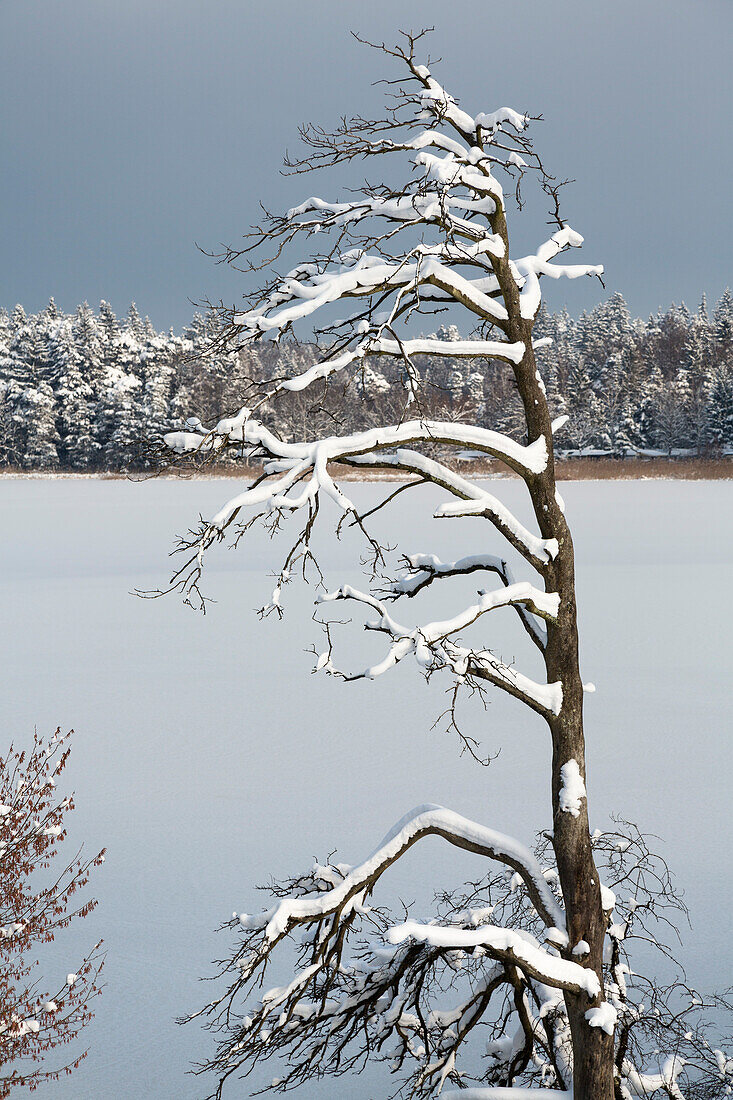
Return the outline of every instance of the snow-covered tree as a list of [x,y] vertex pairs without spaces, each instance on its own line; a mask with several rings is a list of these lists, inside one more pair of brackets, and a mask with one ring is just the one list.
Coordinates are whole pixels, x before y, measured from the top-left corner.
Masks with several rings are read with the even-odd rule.
[[688,446],[700,453],[711,443],[710,402],[713,366],[716,360],[715,351],[715,341],[707,311],[706,301],[704,294],[698,311],[692,320],[684,350],[682,367],[686,398],[685,407],[686,419],[684,440],[679,442],[677,446]]
[[[241,347],[282,340],[297,327],[319,324],[320,356],[312,365],[254,386],[247,405],[208,429],[197,423],[165,437],[167,449],[182,456],[216,456],[230,451],[264,462],[261,476],[231,499],[183,545],[187,559],[171,583],[197,604],[204,556],[229,536],[238,541],[258,519],[271,529],[300,521],[266,609],[280,612],[286,581],[313,561],[311,534],[329,502],[364,533],[371,568],[363,586],[323,587],[317,601],[326,640],[314,670],[347,680],[372,679],[411,659],[426,676],[447,676],[455,693],[492,687],[520,702],[546,725],[551,743],[551,832],[540,851],[441,807],[421,806],[399,821],[368,859],[354,867],[328,863],[273,888],[274,905],[256,915],[234,914],[239,943],[223,969],[229,988],[201,1011],[220,1039],[208,1068],[219,1075],[218,1098],[230,1078],[272,1055],[285,1059],[270,1087],[284,1091],[329,1072],[350,1074],[370,1056],[385,1059],[401,1080],[400,1094],[488,1100],[507,1096],[572,1095],[577,1100],[609,1100],[659,1092],[680,1098],[687,1047],[696,1058],[693,1027],[685,1049],[674,1011],[648,1019],[624,953],[636,913],[654,910],[655,893],[636,878],[638,848],[622,868],[615,856],[631,849],[635,839],[590,837],[583,715],[584,686],[579,667],[573,543],[554,475],[554,437],[566,418],[552,421],[533,346],[542,277],[600,276],[602,269],[557,259],[583,239],[558,216],[558,191],[526,137],[530,118],[507,107],[474,115],[461,107],[414,54],[419,37],[406,35],[401,47],[381,49],[404,68],[384,120],[346,119],[336,131],[304,127],[305,159],[287,162],[294,174],[366,158],[374,164],[406,158],[410,171],[391,170],[390,185],[369,184],[340,202],[313,196],[280,216],[271,214],[243,249],[255,266],[258,247],[280,256],[300,244],[336,237],[270,281],[229,317],[231,338]],[[405,546],[400,567],[333,475],[334,465],[403,475],[402,493],[430,484],[446,493],[434,516],[446,522],[481,518],[501,544],[447,561]],[[407,393],[404,416],[370,429],[284,440],[271,425],[279,395],[315,393],[357,371],[373,356],[394,358]],[[521,440],[486,428],[430,418],[423,405],[424,385],[415,356],[503,364],[511,371],[525,420]],[[391,865],[429,834],[478,854],[491,869],[483,883],[452,894],[429,919],[395,920],[368,902]],[[558,229],[530,255],[511,256],[507,189],[534,175],[551,198]],[[528,528],[487,488],[456,473],[448,456],[469,446],[508,466],[525,483],[534,520]],[[540,681],[505,662],[478,636],[498,607],[514,610],[544,668]],[[366,613],[366,626],[385,646],[366,671],[343,672],[333,644],[343,605]],[[434,588],[448,589],[470,573],[494,582],[448,616],[433,620],[412,612]],[[470,339],[413,336],[414,315],[462,309],[475,329]],[[299,943],[299,964],[291,981],[262,995],[255,992],[274,953],[286,939]],[[700,1073],[717,1097],[731,1081],[731,1063],[699,1055]],[[487,1028],[486,1061],[472,1061],[470,1041]],[[511,552],[531,573],[517,581],[506,562]]]
[[71,323],[76,353],[71,369],[61,373],[57,398],[62,418],[61,436],[67,441],[64,445],[67,463],[77,468],[97,467],[106,442],[99,401],[105,389],[105,337],[100,322],[86,301],[78,306]]
[[[63,314],[52,300],[44,311],[30,316],[19,306],[10,314],[0,308],[0,463],[22,467],[74,469],[131,467],[147,464],[139,445],[143,425],[163,431],[184,423],[191,415],[210,423],[243,403],[251,387],[264,378],[287,378],[319,360],[318,337],[300,343],[264,341],[237,349],[221,344],[215,313],[196,317],[182,335],[158,331],[132,306],[121,324],[105,301],[97,314],[85,302],[72,314]],[[705,302],[693,316],[683,307],[674,307],[643,322],[632,319],[621,294],[616,295],[576,320],[565,309],[553,315],[541,304],[534,330],[538,363],[552,416],[571,415],[561,444],[571,454],[590,447],[622,456],[649,448],[725,453],[733,449],[733,433],[725,397],[731,358],[729,334],[730,294],[724,294],[709,317]],[[420,383],[420,409],[432,419],[469,421],[498,430],[520,442],[525,438],[524,412],[510,363],[448,354],[443,345],[463,341],[458,324],[443,322],[426,339],[439,342],[440,354],[415,353],[411,361]],[[394,356],[380,355],[329,381],[325,391],[284,391],[266,412],[269,424],[284,438],[298,439],[306,426],[312,435],[337,419],[342,431],[360,431],[401,416],[406,374]],[[75,349],[67,343],[70,323]]]
[[733,353],[733,294],[728,286],[716,306],[712,319],[715,336],[717,340],[722,346],[724,353],[728,355]]
[[598,391],[594,384],[585,360],[581,355],[569,365],[566,388],[568,425],[564,438],[572,449],[581,451],[587,448],[599,447],[603,440],[602,406]]
[[154,431],[157,436],[171,428],[170,409],[176,358],[182,354],[182,342],[178,341],[172,332],[164,338],[149,334],[141,330],[142,347],[140,358],[144,390],[142,397],[142,419],[148,425],[156,425]]
[[10,353],[13,328],[8,311],[3,308],[0,312],[0,463],[9,464],[14,460],[16,447],[15,446],[16,427],[13,417],[13,400],[14,396],[13,377],[15,365]]
[[23,465],[32,469],[53,469],[59,465],[57,445],[60,440],[56,425],[56,409],[54,393],[50,385],[44,381],[40,381],[34,386],[26,386],[20,393],[15,404],[15,416],[25,427],[23,447]]
[[709,397],[708,438],[712,445],[719,450],[730,449],[733,444],[733,362],[720,364],[715,368],[710,382]]
[[104,299],[100,301],[99,314],[100,325],[106,341],[111,343],[117,336],[119,332],[119,323],[109,303]]
[[79,347],[71,318],[63,317],[56,320],[48,344],[49,361],[53,376],[53,387],[57,459],[60,465],[73,468],[84,468],[90,464],[94,454],[93,426],[94,412],[93,390],[84,370],[84,359]]
[[110,466],[117,462],[126,467],[137,454],[140,448],[144,418],[144,390],[142,358],[146,340],[137,310],[133,305],[128,316],[130,323],[122,326],[117,323],[107,304],[103,302],[99,308],[104,330],[111,334],[106,340],[104,362],[104,385],[100,401],[99,413],[100,435],[104,438],[105,455]]

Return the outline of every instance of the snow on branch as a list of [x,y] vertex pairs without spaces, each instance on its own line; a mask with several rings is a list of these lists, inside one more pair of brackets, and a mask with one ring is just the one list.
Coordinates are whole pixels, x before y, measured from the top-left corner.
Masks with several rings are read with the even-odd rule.
[[[249,308],[231,311],[232,332],[244,343],[268,335],[278,340],[283,333],[337,301],[358,298],[366,302],[363,316],[372,342],[360,340],[358,348],[337,350],[338,367],[310,368],[292,388],[300,388],[369,354],[407,354],[394,335],[385,335],[376,313],[389,315],[390,322],[409,318],[415,311],[432,312],[446,303],[462,304],[486,327],[507,331],[509,301],[520,288],[521,318],[533,320],[540,305],[540,277],[601,276],[602,267],[590,265],[554,265],[549,261],[569,247],[580,247],[583,238],[558,218],[557,183],[545,171],[525,132],[530,117],[508,107],[468,114],[425,67],[409,59],[410,74],[395,95],[397,105],[381,123],[358,118],[345,121],[331,134],[319,127],[304,127],[300,133],[311,152],[303,160],[285,162],[296,172],[388,154],[407,154],[414,171],[398,190],[384,184],[364,184],[356,196],[343,202],[312,195],[280,215],[268,214],[262,227],[254,230],[243,250],[228,249],[223,257],[233,262],[265,245],[276,245],[275,255],[260,263],[247,260],[255,270],[266,267],[299,237],[325,239],[332,230],[337,241],[294,267],[249,299]],[[552,197],[559,231],[533,254],[511,261],[503,215],[506,200],[495,170],[500,169],[517,181],[517,194],[525,170],[537,170],[543,187]],[[452,355],[485,355],[519,363],[521,343],[477,342],[477,351],[452,349]],[[341,322],[323,323],[321,333],[335,332]]]
[[[544,540],[530,531],[493,495],[439,463],[403,446],[407,442],[461,447],[470,446],[498,458],[526,479],[547,467],[547,445],[544,435],[525,446],[499,433],[454,422],[415,420],[340,437],[332,437],[304,443],[287,443],[250,416],[246,407],[236,417],[224,419],[213,429],[168,433],[164,438],[167,447],[176,453],[214,453],[224,447],[236,447],[253,457],[264,456],[267,460],[262,475],[246,490],[230,499],[193,539],[183,542],[180,549],[193,551],[193,555],[175,575],[171,585],[189,594],[197,589],[206,550],[223,535],[244,508],[252,511],[252,519],[286,516],[306,508],[310,519],[297,545],[307,544],[322,492],[332,499],[344,514],[349,514],[364,529],[353,502],[337,487],[328,469],[334,462],[361,467],[397,468],[447,489],[459,502],[440,506],[435,516],[482,515],[489,519],[517,550],[539,569],[557,553],[557,540]],[[381,558],[381,548],[370,539],[377,558]]]
[[362,341],[353,349],[347,350],[330,358],[326,358],[308,368],[300,374],[290,378],[284,379],[272,390],[266,394],[265,400],[270,399],[279,390],[294,392],[298,392],[305,389],[315,381],[328,379],[332,375],[346,369],[349,365],[362,359],[367,352],[367,341]]
[[[481,251],[496,255],[504,255],[504,243],[496,234],[463,216],[494,212],[495,199],[486,197],[487,177],[483,177],[484,183],[481,196],[472,198],[446,195],[444,189],[437,190],[430,177],[435,175],[425,154],[421,153],[412,160],[428,167],[424,177],[430,183],[419,190],[408,190],[395,196],[365,193],[360,199],[349,202],[334,202],[312,196],[277,220],[279,231],[290,238],[301,232],[313,233],[334,229],[355,229],[368,219],[379,219],[397,227],[390,230],[390,235],[422,225],[438,227],[450,231],[450,235],[470,244],[462,243],[460,254],[464,262]],[[312,274],[318,270],[318,266],[302,265],[286,276],[290,278],[303,274]],[[457,249],[456,241],[446,241],[437,246],[437,254],[451,255],[451,249]],[[352,263],[360,254],[359,250],[349,250],[339,255],[341,263]],[[426,254],[423,246],[418,246],[414,255]],[[463,182],[456,174],[456,167],[452,183]],[[424,143],[416,142],[410,148],[422,148]],[[389,151],[396,151],[400,146],[391,145]],[[468,251],[472,242],[475,252]]]
[[573,279],[584,276],[603,276],[603,265],[563,265],[549,264],[549,260],[569,247],[582,247],[583,237],[566,225],[539,248],[536,254],[514,261],[511,265],[516,283],[520,288],[520,305],[522,318],[531,319],[535,317],[541,303],[540,276],[545,275],[555,279],[563,277]]
[[396,290],[417,292],[422,288],[433,287],[470,310],[482,320],[498,324],[502,327],[508,316],[505,306],[488,295],[476,281],[468,279],[433,256],[419,257],[414,262],[409,253],[403,260],[388,262],[382,257],[363,254],[353,263],[340,263],[333,270],[317,271],[309,264],[307,273],[300,269],[286,277],[268,296],[264,304],[249,311],[234,313],[233,324],[254,335],[287,331],[294,323],[310,316],[325,306],[346,298],[372,297]]
[[[287,1072],[273,1083],[273,1088],[292,1088],[329,1067],[333,1073],[346,1073],[359,1064],[359,1056],[348,1049],[354,1039],[396,1067],[407,1058],[416,1064],[414,1096],[432,1096],[455,1071],[457,1050],[480,1022],[494,994],[521,1001],[522,981],[535,981],[539,1003],[554,1004],[564,983],[575,980],[591,1004],[596,997],[594,974],[573,961],[565,965],[556,953],[558,943],[568,947],[563,912],[540,864],[525,845],[440,807],[420,806],[397,823],[368,860],[357,867],[315,864],[311,872],[272,889],[279,899],[272,908],[256,916],[234,914],[230,927],[240,930],[241,946],[224,970],[235,976],[226,994],[195,1014],[209,1017],[209,1026],[226,1034],[208,1068],[217,1070],[222,1083],[248,1059],[287,1054]],[[456,939],[464,926],[481,934],[481,943],[464,948],[422,942],[417,932],[410,943],[389,947],[384,942],[401,938],[403,929],[395,929],[387,912],[366,904],[381,875],[417,842],[430,834],[501,865],[497,881],[507,882],[512,871],[511,897],[521,897],[539,928],[546,928],[548,951],[533,937],[486,924],[492,908],[479,905],[452,913]],[[235,1002],[255,990],[278,943],[295,933],[300,943],[298,968],[287,984],[266,990],[244,1016]],[[456,1005],[423,1011],[422,1000],[456,984],[437,975],[460,971],[459,954],[471,979]],[[495,1059],[500,1081],[515,1072],[512,1053]],[[367,929],[381,946],[353,938]],[[383,1046],[390,1038],[398,1043],[395,1050]],[[488,968],[483,958],[496,960]]]
[[543,716],[559,714],[562,704],[562,687],[560,683],[540,684],[525,676],[487,650],[474,650],[457,644],[452,638],[487,612],[499,607],[523,603],[532,613],[549,620],[556,618],[559,607],[558,595],[542,592],[524,581],[490,592],[480,592],[478,601],[450,620],[429,623],[412,629],[402,626],[392,617],[385,604],[373,596],[346,585],[334,592],[320,595],[317,602],[321,604],[343,601],[352,601],[364,604],[377,612],[380,618],[365,624],[366,629],[387,634],[391,639],[391,646],[383,659],[360,673],[348,675],[338,672],[331,662],[330,652],[319,659],[319,666],[348,680],[364,678],[373,679],[391,669],[407,656],[412,656],[428,674],[440,669],[449,669],[461,680],[475,677],[486,679],[522,701]]
[[425,419],[407,421],[400,424],[376,428],[346,436],[325,438],[311,442],[291,443],[282,441],[257,420],[250,418],[250,409],[243,408],[236,417],[223,419],[211,430],[201,429],[197,432],[176,432],[165,434],[165,445],[176,453],[217,450],[224,446],[257,449],[266,456],[294,468],[302,463],[313,468],[321,462],[336,462],[407,444],[423,443],[474,448],[504,462],[522,476],[541,473],[546,468],[548,457],[546,439],[541,436],[528,445],[519,444],[508,436],[478,426]]
[[459,502],[440,505],[434,514],[435,518],[446,518],[471,516],[487,518],[517,551],[536,568],[541,571],[544,564],[554,559],[558,550],[557,539],[543,539],[529,531],[496,497],[486,491],[477,483],[461,476],[442,464],[416,451],[400,448],[397,452],[380,455],[352,456],[345,460],[349,466],[393,469],[416,474],[423,479],[448,490]]
[[516,363],[520,362],[525,352],[525,346],[522,342],[510,343],[498,341],[446,341],[434,338],[423,338],[400,341],[377,337],[370,345],[369,352],[375,354],[397,356],[423,354],[449,358],[478,357],[493,359],[504,359]]
[[[508,564],[503,558],[487,554],[469,555],[452,562],[443,562],[436,555],[414,554],[404,559],[404,570],[407,575],[391,583],[387,598],[398,599],[402,596],[413,597],[436,580],[471,574],[478,571],[492,572],[498,575],[507,588],[515,583],[513,574]],[[546,632],[534,616],[522,602],[513,604],[532,641],[543,651],[546,644]]]
[[410,920],[392,929],[389,936],[390,942],[398,944],[410,939],[442,948],[466,950],[482,947],[493,957],[513,963],[530,977],[550,987],[576,993],[584,993],[591,999],[598,997],[601,991],[599,979],[593,970],[550,954],[537,943],[529,933],[485,925],[475,929],[463,929],[432,924],[426,925]]
[[345,914],[355,902],[370,893],[383,873],[415,843],[427,835],[437,835],[456,846],[502,863],[511,868],[520,876],[537,911],[547,927],[564,931],[565,917],[532,852],[519,842],[438,805],[423,805],[409,812],[386,835],[383,841],[364,863],[348,871],[341,882],[331,890],[321,895],[285,899],[273,908],[255,916],[240,914],[239,921],[245,929],[263,929],[266,942],[273,943],[289,932],[296,924],[321,919],[334,913]]

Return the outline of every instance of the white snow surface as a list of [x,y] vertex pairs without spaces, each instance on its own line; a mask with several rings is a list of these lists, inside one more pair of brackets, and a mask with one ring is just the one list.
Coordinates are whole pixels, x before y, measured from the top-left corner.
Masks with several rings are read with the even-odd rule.
[[[445,706],[442,683],[423,684],[409,667],[375,681],[350,684],[309,675],[313,659],[302,650],[321,636],[311,623],[313,593],[292,583],[284,589],[285,619],[259,622],[253,613],[272,588],[273,543],[259,533],[236,553],[222,550],[211,556],[204,591],[216,600],[202,620],[173,598],[139,602],[129,592],[166,584],[173,534],[185,531],[200,513],[210,516],[237,487],[230,479],[132,481],[39,478],[2,480],[5,537],[0,541],[0,581],[5,631],[4,670],[12,689],[0,697],[3,727],[19,747],[38,731],[72,727],[77,731],[66,777],[77,798],[68,845],[110,852],[91,885],[100,907],[63,937],[69,967],[100,937],[107,943],[106,991],[84,1036],[91,1052],[73,1076],[38,1088],[36,1100],[118,1100],[121,1079],[129,1096],[199,1100],[202,1082],[185,1074],[190,1062],[211,1053],[210,1037],[195,1026],[177,1028],[174,1017],[199,1007],[209,991],[198,980],[227,946],[213,930],[232,912],[266,903],[254,885],[309,867],[337,847],[337,860],[358,858],[404,809],[430,799],[523,839],[551,825],[542,720],[495,691],[488,710],[466,701],[462,721],[497,758],[487,770],[459,758],[455,740],[430,727]],[[585,703],[594,826],[605,827],[612,811],[661,836],[694,917],[695,934],[683,948],[687,972],[699,988],[715,988],[733,968],[733,953],[721,919],[729,909],[727,866],[733,743],[721,737],[700,738],[689,753],[689,732],[704,711],[709,730],[726,730],[731,716],[724,667],[733,655],[726,602],[708,598],[689,579],[704,570],[706,591],[725,591],[733,570],[733,512],[730,482],[606,481],[562,484],[575,541],[584,674],[600,687]],[[403,494],[375,520],[405,548],[451,562],[464,556],[505,552],[487,524],[429,519],[445,494],[427,489]],[[384,878],[384,898],[416,898],[415,916],[430,917],[432,890],[482,874],[480,858],[428,837]],[[359,539],[336,544],[320,539],[315,548],[332,584],[364,585],[358,569]],[[438,583],[423,596],[427,619],[453,614],[456,593],[469,605],[484,575]],[[517,616],[508,610],[486,616],[505,656],[522,660],[531,645]],[[481,482],[530,526],[519,481]],[[357,626],[340,630],[355,645],[354,662],[366,665],[380,640]],[[372,1070],[355,1083],[354,1100],[390,1092],[386,1077]],[[348,484],[348,494],[362,511],[374,506],[387,486]],[[345,1081],[319,1083],[319,1100],[342,1100]],[[270,985],[285,985],[293,975],[288,965],[270,975]],[[696,814],[681,814],[674,793],[683,789]],[[515,576],[527,577],[517,555],[510,556]],[[643,1072],[651,1078],[663,1069],[651,1059]],[[251,1086],[270,1083],[271,1069]],[[457,585],[449,599],[439,589]]]

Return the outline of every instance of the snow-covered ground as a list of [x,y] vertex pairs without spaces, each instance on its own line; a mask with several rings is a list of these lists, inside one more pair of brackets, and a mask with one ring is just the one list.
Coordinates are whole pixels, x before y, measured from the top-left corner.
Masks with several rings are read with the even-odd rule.
[[[78,796],[73,838],[91,849],[108,846],[107,862],[94,879],[99,910],[58,944],[58,973],[73,969],[83,946],[104,935],[108,954],[106,988],[87,1036],[92,1052],[77,1074],[38,1092],[51,1100],[142,1098],[193,1100],[209,1091],[184,1071],[211,1043],[196,1025],[178,1029],[172,1017],[199,1006],[209,990],[197,982],[230,942],[211,930],[231,913],[264,905],[253,885],[301,868],[338,847],[341,858],[353,864],[368,854],[393,822],[418,803],[437,802],[527,841],[548,822],[547,741],[541,722],[509,699],[495,699],[485,714],[469,702],[463,710],[466,727],[502,753],[487,771],[459,754],[455,740],[429,727],[446,704],[438,678],[426,689],[413,664],[373,683],[345,683],[309,674],[313,659],[303,650],[320,635],[310,620],[312,592],[286,589],[286,618],[260,623],[252,610],[269,599],[272,547],[260,534],[238,552],[219,550],[210,557],[207,591],[215,600],[204,619],[183,607],[176,596],[144,603],[129,593],[166,582],[166,551],[201,512],[212,515],[231,494],[232,481],[162,482],[12,480],[0,485],[5,536],[0,545],[0,595],[4,624],[0,711],[3,741],[60,725],[77,729],[69,776]],[[605,482],[562,485],[577,548],[584,676],[598,686],[586,703],[592,821],[601,828],[614,811],[661,835],[694,914],[684,953],[690,979],[701,986],[726,985],[733,965],[729,936],[730,791],[733,762],[729,708],[731,645],[728,597],[733,559],[733,490],[729,482]],[[431,522],[426,493],[399,496],[387,515],[404,550],[452,557],[494,548],[491,528],[473,519]],[[394,878],[394,897],[428,896],[431,887],[476,870],[475,858],[447,853],[436,839]],[[483,639],[531,674],[520,629],[503,610],[484,629]],[[326,543],[322,562],[334,584],[359,579],[341,564],[356,554],[356,542]],[[342,664],[384,647],[357,629],[343,634]],[[318,1097],[374,1095],[365,1079],[319,1088]],[[520,482],[506,481],[495,489],[523,517]],[[359,503],[377,500],[378,484],[349,487]],[[230,1095],[249,1095],[245,1084]]]

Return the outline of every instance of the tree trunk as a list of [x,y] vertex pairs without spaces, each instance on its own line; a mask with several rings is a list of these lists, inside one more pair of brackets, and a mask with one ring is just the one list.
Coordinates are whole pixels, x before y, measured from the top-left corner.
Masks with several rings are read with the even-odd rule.
[[[599,876],[594,862],[589,831],[587,798],[582,799],[578,815],[560,810],[561,767],[574,759],[585,783],[586,778],[583,721],[583,688],[580,676],[573,543],[556,490],[551,420],[545,390],[538,373],[532,340],[534,318],[523,318],[519,290],[509,263],[509,239],[503,203],[499,203],[490,220],[493,231],[501,236],[505,244],[504,256],[493,261],[494,272],[507,310],[506,337],[510,342],[521,341],[526,351],[513,371],[525,412],[528,442],[544,435],[549,459],[543,473],[526,478],[534,512],[543,538],[558,540],[558,554],[542,568],[547,592],[558,592],[560,600],[557,622],[548,622],[545,662],[548,683],[562,682],[563,696],[560,714],[548,718],[553,747],[552,774],[553,842],[566,913],[569,944],[565,957],[595,970],[603,989],[602,956],[607,921],[602,908]],[[574,1069],[574,1100],[614,1100],[614,1037],[588,1023],[585,1013],[604,999],[602,994],[592,1003],[585,995],[565,997],[572,1038]],[[584,939],[590,950],[586,955],[572,956],[572,948]]]
[[[580,676],[573,545],[571,535],[556,493],[549,409],[538,378],[531,338],[531,322],[524,323],[520,337],[528,349],[516,372],[520,393],[524,403],[530,440],[544,434],[548,444],[548,468],[529,483],[534,512],[544,538],[557,538],[559,548],[556,557],[543,568],[547,591],[560,594],[558,622],[548,624],[545,660],[548,683],[562,682],[563,698],[560,714],[548,720],[553,744],[552,779],[553,842],[567,917],[567,928],[570,940],[566,957],[594,970],[603,986],[602,957],[607,920],[603,911],[599,876],[594,862],[589,829],[587,798],[582,799],[578,815],[560,809],[561,767],[573,759],[577,762],[581,776],[586,780],[582,681]],[[585,996],[565,995],[572,1038],[574,1065],[574,1100],[614,1100],[614,1038],[598,1027],[591,1027],[585,1015],[589,1008],[602,1002],[603,996],[592,1002]],[[589,954],[572,956],[572,950],[582,939],[590,946]]]

